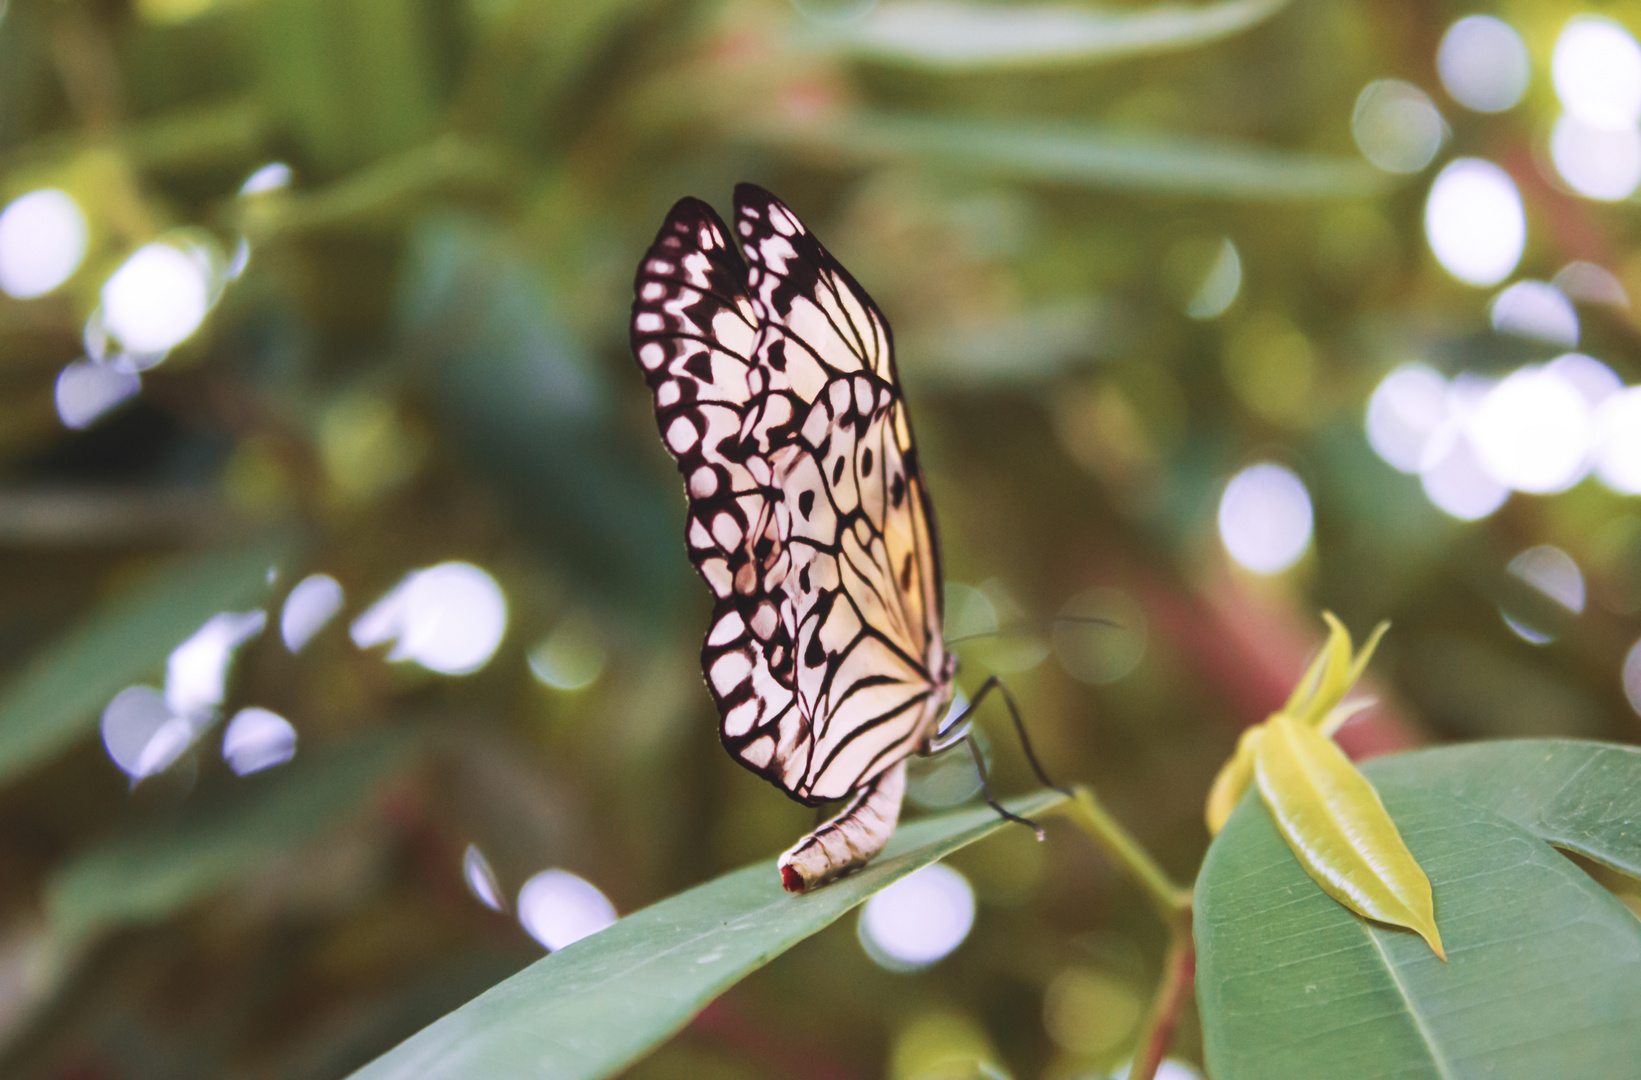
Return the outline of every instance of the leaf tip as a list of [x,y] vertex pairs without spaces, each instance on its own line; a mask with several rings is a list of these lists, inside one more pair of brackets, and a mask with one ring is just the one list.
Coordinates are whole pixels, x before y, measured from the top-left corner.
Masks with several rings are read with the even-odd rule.
[[1436,955],[1443,963],[1447,963],[1447,957],[1436,926],[1433,920],[1426,926],[1418,926],[1412,927],[1427,943],[1432,949]]

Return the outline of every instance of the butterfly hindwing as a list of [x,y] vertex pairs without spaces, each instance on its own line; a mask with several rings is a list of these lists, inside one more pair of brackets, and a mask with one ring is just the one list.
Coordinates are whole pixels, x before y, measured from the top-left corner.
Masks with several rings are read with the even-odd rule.
[[687,482],[689,554],[718,600],[703,651],[703,669],[720,712],[722,741],[741,762],[808,804],[849,795],[917,748],[952,675],[940,638],[940,571],[932,518],[894,368],[887,322],[860,288],[779,200],[750,185],[737,187],[736,236],[748,259],[742,263],[722,222],[706,204],[687,198],[675,207],[639,269],[632,344],[655,396],[658,424]]
[[686,542],[690,557],[717,600],[703,650],[703,671],[721,714],[723,739],[743,762],[789,790],[801,783],[806,725],[796,709],[795,694],[770,669],[791,664],[790,619],[781,619],[783,597],[764,587],[764,559],[782,544],[769,462],[743,438],[761,396],[753,392],[757,319],[745,287],[745,268],[717,214],[702,201],[685,198],[674,207],[641,264],[635,286],[631,345],[655,397],[657,419],[665,445],[677,460],[689,498]]

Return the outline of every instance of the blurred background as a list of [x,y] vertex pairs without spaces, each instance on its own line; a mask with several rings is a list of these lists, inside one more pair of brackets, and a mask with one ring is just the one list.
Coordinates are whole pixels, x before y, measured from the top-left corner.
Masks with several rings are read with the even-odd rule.
[[[689,193],[727,208],[734,181],[757,181],[785,199],[875,297],[891,322],[946,547],[948,637],[1073,613],[1112,621],[962,642],[962,685],[1004,674],[1055,777],[1090,783],[1182,881],[1201,860],[1205,788],[1242,728],[1280,704],[1334,611],[1358,634],[1394,620],[1367,682],[1379,705],[1339,735],[1360,756],[1450,739],[1557,734],[1634,741],[1641,709],[1641,236],[1641,4],[1515,0],[1484,6],[1392,0],[1245,0],[1115,7],[918,0],[13,0],[0,4],[0,1049],[0,1075],[83,1079],[340,1077],[501,978],[614,918],[791,844],[814,817],[728,759],[696,663],[708,597],[684,559],[682,492],[626,344],[631,275],[670,204]],[[1156,977],[1165,935],[1138,893],[1073,832],[1053,826],[1046,844],[1015,828],[898,887],[733,989],[635,1077],[1097,1077],[1123,1062]],[[972,800],[974,773],[962,757],[918,764],[908,815]],[[1035,785],[1000,713],[983,720],[1001,793]],[[1200,1051],[1188,1016],[1174,1049],[1186,1069]]]

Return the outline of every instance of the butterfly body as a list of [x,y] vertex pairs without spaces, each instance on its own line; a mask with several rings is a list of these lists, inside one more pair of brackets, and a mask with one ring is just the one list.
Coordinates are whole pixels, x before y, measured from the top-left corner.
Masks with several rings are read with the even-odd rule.
[[664,444],[677,460],[689,500],[686,542],[691,559],[716,598],[702,654],[703,673],[721,714],[720,739],[738,761],[807,805],[848,798],[846,809],[781,857],[785,886],[799,892],[860,865],[882,848],[897,819],[908,755],[927,749],[952,692],[956,663],[942,641],[942,579],[934,518],[894,365],[890,328],[868,296],[783,204],[759,187],[738,185],[734,233],[705,202],[685,198],[674,207],[637,271],[632,348],[651,388]]

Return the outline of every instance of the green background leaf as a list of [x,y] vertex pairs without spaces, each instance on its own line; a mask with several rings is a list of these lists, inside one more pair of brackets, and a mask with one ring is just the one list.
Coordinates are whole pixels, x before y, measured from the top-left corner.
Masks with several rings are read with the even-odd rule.
[[[1372,762],[1367,770],[1434,888],[1437,916],[1450,961],[1443,965],[1414,934],[1361,920],[1327,897],[1305,874],[1256,800],[1245,799],[1210,849],[1197,889],[1198,994],[1208,1067],[1217,1080],[1298,1076],[1432,1078],[1619,1077],[1629,1075],[1641,1054],[1641,922],[1619,901],[1528,829],[1491,811],[1483,798],[1464,802],[1441,788],[1471,762],[1439,760],[1451,750]],[[1612,791],[1592,793],[1551,773],[1542,787],[1547,802],[1582,797],[1612,808]],[[1545,747],[1522,742],[1500,752],[1520,768]],[[1634,807],[1641,780],[1630,754],[1627,805]]]
[[978,173],[1018,180],[1159,195],[1259,201],[1359,197],[1384,191],[1392,185],[1385,175],[1358,159],[1262,148],[1220,139],[1079,125],[1018,122],[1004,124],[880,113],[851,116],[832,124],[761,129],[749,136],[757,143],[861,163],[913,160],[935,164],[958,173]]
[[275,537],[241,549],[186,556],[164,565],[106,602],[65,635],[38,653],[0,695],[0,785],[50,760],[90,732],[111,698],[127,686],[162,671],[168,653],[216,613],[253,606],[268,591],[267,571],[287,558],[294,548],[290,539]]
[[370,798],[393,768],[405,762],[410,742],[402,736],[380,736],[304,753],[293,764],[243,779],[217,799],[200,800],[178,815],[107,842],[68,861],[47,884],[45,905],[52,932],[67,944],[120,925],[151,922],[187,908],[255,870],[314,840],[322,830]]
[[[897,830],[886,852],[862,871],[803,896],[785,894],[773,860],[746,867],[623,918],[610,927],[541,960],[427,1028],[355,1074],[353,1080],[451,1080],[472,1077],[505,1080],[549,1076],[557,1080],[607,1076],[654,1048],[735,982],[827,926],[887,886],[1008,824],[987,807],[912,822]],[[1065,798],[1059,792],[1043,792],[1007,803],[1017,815],[1039,815]]]
[[951,71],[1091,63],[1198,47],[1248,29],[1285,7],[1289,0],[1235,0],[1203,5],[1160,4],[1136,11],[1094,9],[1067,5],[1008,6],[920,0],[903,0],[880,6],[858,21],[844,24],[821,37],[824,42],[876,60],[923,66]]
[[1480,805],[1520,825],[1544,841],[1637,877],[1641,872],[1641,748],[1570,739],[1527,739],[1494,741],[1419,751],[1368,763],[1363,770],[1372,778],[1384,769],[1396,784],[1439,790],[1465,802]]

